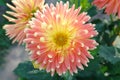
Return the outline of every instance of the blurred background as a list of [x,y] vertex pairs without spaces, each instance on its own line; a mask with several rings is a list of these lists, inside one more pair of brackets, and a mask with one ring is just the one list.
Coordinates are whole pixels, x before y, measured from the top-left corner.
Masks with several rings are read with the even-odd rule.
[[[12,42],[5,34],[5,30],[2,29],[2,28],[5,24],[9,23],[2,15],[6,13],[4,12],[10,10],[6,5],[6,3],[10,3],[11,5],[11,0],[0,0],[0,80],[68,80],[67,76],[68,78],[69,76],[69,80],[120,80],[120,42],[120,38],[117,39],[117,42],[115,41],[116,39],[116,37],[118,37],[120,33],[120,20],[113,15],[114,16],[109,16],[104,13],[104,10],[97,10],[96,7],[91,5],[92,0],[62,0],[63,2],[70,1],[70,5],[75,4],[75,7],[78,8],[81,4],[82,8],[82,12],[85,11],[92,17],[90,22],[96,24],[96,28],[99,33],[99,35],[98,36],[94,38],[99,44],[99,45],[95,50],[91,51],[91,53],[94,57],[95,58],[94,60],[90,60],[90,62],[87,68],[86,66],[84,71],[79,70],[78,74],[74,74],[72,77],[66,74],[64,77],[66,77],[66,79],[63,79],[63,76],[59,77],[61,76],[56,75],[53,77],[50,76],[50,74],[43,71],[41,72],[33,68],[32,64],[28,61],[28,55],[26,51],[25,50],[24,46],[20,45],[19,45],[16,43],[12,44],[11,42]],[[46,3],[56,3],[56,1],[61,1],[59,0],[46,0]],[[114,42],[117,44],[119,44],[119,46],[115,47],[117,46],[113,45],[113,41]]]

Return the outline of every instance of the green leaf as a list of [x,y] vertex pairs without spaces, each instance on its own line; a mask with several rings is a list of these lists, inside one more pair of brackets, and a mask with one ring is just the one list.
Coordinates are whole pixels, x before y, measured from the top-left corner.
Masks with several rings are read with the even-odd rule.
[[5,4],[4,0],[0,0],[0,6],[2,5],[6,5]]
[[78,8],[79,6],[79,0],[74,0],[75,2],[75,7]]
[[120,61],[120,57],[116,56],[115,48],[113,47],[104,46],[100,46],[99,54],[101,58],[102,57],[107,61],[111,62],[113,64],[118,63],[116,62]]
[[16,69],[14,70],[15,74],[23,78],[30,80],[61,80],[63,79],[56,74],[52,77],[51,77],[50,73],[46,73],[46,71],[42,70],[41,71],[37,69],[34,69],[32,63],[30,61],[26,61],[28,62],[20,63]]
[[63,1],[65,3],[70,0],[57,0],[58,2]]
[[97,13],[96,7],[92,6],[88,9],[87,13],[88,11],[88,13],[91,17],[96,15]]
[[79,70],[79,73],[75,75],[76,78],[80,78],[76,80],[98,80],[93,78],[95,78],[95,77],[102,74],[101,72],[100,74],[100,64],[99,63],[100,61],[99,57],[95,57],[95,59],[90,61],[87,68],[86,66],[84,70]]
[[120,61],[116,63],[117,64],[111,65],[109,67],[109,71],[107,71],[111,74],[109,75],[120,75]]
[[108,80],[120,80],[120,75],[116,76],[110,76]]
[[93,50],[90,50],[90,52],[93,56],[97,56],[98,54],[99,46],[97,46],[97,48]]
[[[105,29],[105,23],[99,19],[95,19],[91,22],[97,25],[95,27],[98,32],[103,32]],[[92,12],[93,12],[93,11],[92,10]]]
[[86,0],[70,0],[70,2],[72,5],[75,4],[75,8],[77,8],[81,6],[82,7],[82,11],[86,11],[92,7],[90,2],[92,1]]
[[82,11],[87,11],[90,7],[91,9],[91,5],[89,1],[90,0],[80,0],[80,6],[82,7]]
[[18,80],[27,80],[27,79],[20,77],[19,76]]
[[104,73],[108,70],[108,67],[106,66],[101,66],[101,72]]

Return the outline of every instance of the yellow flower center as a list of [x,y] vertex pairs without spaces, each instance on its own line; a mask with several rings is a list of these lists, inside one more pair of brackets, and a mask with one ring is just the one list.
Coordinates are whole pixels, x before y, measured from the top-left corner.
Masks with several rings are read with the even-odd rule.
[[53,38],[55,44],[62,47],[63,46],[67,44],[69,37],[67,34],[62,33],[58,33],[54,35]]
[[26,22],[27,21],[28,22],[34,15],[34,14],[38,9],[38,7],[33,8],[35,7],[33,7],[31,10],[28,8],[26,8],[23,10],[25,14],[23,15],[22,22]]
[[62,26],[64,27],[57,26],[59,27],[55,27],[51,30],[47,30],[46,39],[47,37],[47,45],[49,49],[49,50],[58,51],[62,51],[63,52],[68,49],[71,45],[72,40],[75,38],[76,31],[77,30],[70,27],[66,27]]

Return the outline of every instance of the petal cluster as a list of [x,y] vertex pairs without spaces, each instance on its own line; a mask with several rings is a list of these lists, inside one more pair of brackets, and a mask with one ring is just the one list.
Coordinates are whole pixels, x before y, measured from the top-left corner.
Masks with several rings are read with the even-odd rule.
[[91,39],[93,37],[97,35],[98,34],[94,27],[94,25],[88,22],[90,18],[87,14],[88,13],[84,12],[80,13],[80,8],[77,9],[76,10],[74,5],[70,8],[69,9],[69,4],[68,2],[64,4],[61,2],[59,3],[57,3],[55,7],[53,4],[47,5],[46,5],[44,10],[43,12],[37,11],[37,13],[35,13],[35,18],[31,19],[33,20],[29,22],[30,24],[30,28],[26,28],[25,31],[26,35],[26,39],[23,41],[26,43],[26,47],[30,52],[30,57],[31,59],[34,63],[40,70],[42,69],[46,69],[47,72],[51,72],[51,73],[53,76],[56,71],[60,76],[68,71],[72,74],[75,73],[77,73],[77,69],[80,68],[82,70],[84,69],[83,66],[88,66],[87,63],[89,62],[89,58],[93,60],[93,56],[89,53],[89,50],[96,48],[97,44],[98,45],[95,40]]
[[4,26],[4,30],[5,29],[8,36],[12,39],[14,39],[13,42],[18,41],[20,45],[23,41],[23,40],[25,37],[24,29],[27,27],[30,27],[27,25],[30,20],[33,16],[33,14],[37,11],[35,10],[39,10],[41,11],[44,5],[42,4],[44,4],[44,0],[12,0],[13,5],[7,4],[7,6],[13,11],[9,11],[5,12],[8,14],[3,16],[10,21],[11,23],[12,21],[12,24],[8,24]]
[[94,0],[93,3],[93,4],[99,8],[100,9],[105,8],[105,11],[108,15],[113,14],[117,14],[119,17],[120,19],[120,0]]

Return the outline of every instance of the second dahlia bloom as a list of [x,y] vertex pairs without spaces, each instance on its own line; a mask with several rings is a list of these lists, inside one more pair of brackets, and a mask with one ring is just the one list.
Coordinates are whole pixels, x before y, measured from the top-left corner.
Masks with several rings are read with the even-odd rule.
[[93,37],[97,35],[97,32],[93,29],[95,29],[93,24],[89,23],[88,22],[90,18],[85,12],[81,13],[80,12],[80,7],[79,9],[75,9],[75,6],[73,6],[70,8],[69,9],[69,4],[68,2],[64,4],[62,2],[58,3],[57,3],[55,7],[52,3],[49,7],[48,4],[45,8],[44,12],[42,14],[39,10],[35,15],[35,19],[34,17],[30,23],[31,26],[32,27],[25,30],[26,35],[26,39],[24,40],[26,43],[26,47],[30,52],[30,57],[34,63],[33,63],[36,69],[36,64],[39,69],[46,69],[47,72],[51,72],[52,76],[56,71],[59,75],[65,74],[67,70],[72,74],[73,74],[73,72],[77,73],[77,68],[84,69],[82,65],[88,66],[87,63],[89,62],[88,58],[93,59],[93,56],[87,51],[95,48],[97,44],[95,40],[91,39]]
[[105,11],[108,15],[113,14],[117,14],[119,17],[120,19],[120,0],[94,0],[93,3],[93,4],[99,8],[100,9],[105,8]]
[[5,28],[7,35],[11,38],[9,39],[14,39],[13,42],[18,41],[20,45],[25,37],[24,29],[29,26],[27,26],[27,25],[30,20],[33,16],[33,14],[37,11],[35,10],[39,10],[41,11],[44,5],[42,4],[44,4],[44,0],[12,0],[13,5],[7,4],[7,6],[13,11],[7,11],[6,13],[11,16],[4,15],[4,17],[10,21],[11,23],[12,21],[12,24],[8,24],[4,26],[4,30]]

